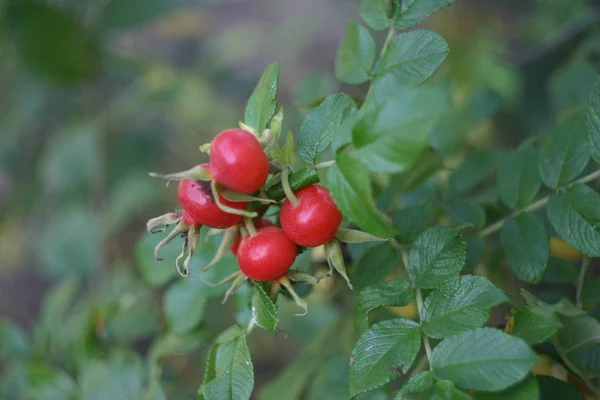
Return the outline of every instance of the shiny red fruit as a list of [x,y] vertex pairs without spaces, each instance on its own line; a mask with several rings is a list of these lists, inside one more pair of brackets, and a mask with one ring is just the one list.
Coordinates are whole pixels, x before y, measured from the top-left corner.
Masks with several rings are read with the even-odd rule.
[[256,235],[252,236],[248,235],[242,240],[237,253],[238,263],[241,270],[248,278],[258,281],[266,281],[273,280],[282,276],[287,272],[294,262],[297,254],[297,246],[286,235],[281,228],[269,226],[257,230]]
[[[183,208],[197,223],[214,228],[221,229],[227,228],[242,223],[243,216],[227,213],[219,209],[212,194],[209,182],[198,181],[186,179],[179,182],[177,191],[180,203]],[[231,202],[219,195],[221,203],[230,207],[242,210],[246,208],[246,202]]]
[[269,160],[256,137],[249,132],[241,129],[230,129],[219,133],[211,143],[210,154],[210,169],[215,180],[222,186],[237,192],[247,194],[254,193],[262,187],[266,180],[270,169]]
[[280,221],[282,228],[288,237],[297,244],[307,247],[316,247],[325,243],[333,239],[338,229],[342,219],[342,214],[338,209],[326,188],[318,185],[310,185],[294,193],[298,200],[298,204],[294,207],[289,200],[286,200],[282,206],[280,216]]
[[[275,226],[272,222],[267,219],[261,219],[258,221],[254,222],[255,229],[259,229],[268,226]],[[239,233],[235,241],[231,248],[231,252],[235,255],[237,256],[238,249],[241,242],[241,236]]]
[[182,213],[182,217],[181,222],[186,225],[189,226],[198,224],[198,223],[188,212],[184,211]]

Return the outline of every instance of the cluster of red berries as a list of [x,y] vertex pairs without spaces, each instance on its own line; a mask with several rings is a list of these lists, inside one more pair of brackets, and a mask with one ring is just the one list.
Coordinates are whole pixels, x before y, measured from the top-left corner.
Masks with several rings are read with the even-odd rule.
[[[301,247],[315,247],[328,244],[339,252],[339,245],[335,238],[342,220],[342,215],[325,187],[313,184],[291,190],[288,170],[270,161],[263,149],[264,144],[252,133],[242,129],[229,129],[218,134],[209,146],[210,162],[180,173],[165,175],[152,174],[170,180],[179,180],[177,191],[182,211],[163,215],[148,221],[148,230],[153,233],[166,230],[170,224],[177,225],[157,246],[155,252],[158,260],[158,250],[180,234],[184,238],[182,254],[176,260],[177,271],[183,276],[190,276],[189,263],[199,242],[199,235],[202,225],[218,230],[224,230],[223,239],[215,257],[205,270],[213,265],[230,249],[236,256],[240,270],[220,283],[234,281],[231,292],[247,278],[257,281],[272,281],[277,285],[282,284],[293,293],[288,279],[316,283],[316,277],[290,270]],[[282,184],[286,197],[280,200],[269,198],[267,188]],[[280,227],[263,217],[269,207],[277,207]],[[267,130],[262,137],[269,137]]]

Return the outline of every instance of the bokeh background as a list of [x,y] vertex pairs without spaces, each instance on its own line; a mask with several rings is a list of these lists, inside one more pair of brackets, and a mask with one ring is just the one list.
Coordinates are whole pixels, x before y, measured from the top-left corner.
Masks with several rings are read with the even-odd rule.
[[[233,323],[247,321],[247,289],[221,306],[221,290],[176,277],[172,263],[179,245],[168,246],[163,263],[154,262],[151,251],[158,238],[145,234],[145,220],[176,208],[175,189],[148,177],[147,171],[178,171],[207,160],[197,147],[242,119],[245,103],[264,68],[275,60],[281,64],[279,99],[285,110],[284,128],[296,133],[311,104],[326,95],[342,90],[360,98],[367,87],[339,85],[333,75],[333,61],[347,19],[359,20],[356,0],[0,0],[0,399],[19,399],[33,387],[41,399],[62,399],[64,394],[84,389],[88,399],[193,399],[202,380],[203,360],[212,337]],[[559,115],[587,98],[600,70],[599,1],[586,0],[460,0],[426,20],[422,26],[437,30],[448,42],[452,52],[432,80],[450,87],[455,104],[433,135],[432,146],[457,165],[468,149],[479,176],[462,181],[465,191],[492,175],[496,152],[546,132]],[[316,344],[325,339],[329,322],[351,313],[351,295],[333,279],[318,287],[308,298],[312,309],[307,318],[291,318],[295,307],[284,299],[280,334],[258,331],[250,339],[259,398],[280,398],[282,387],[298,399],[306,381],[313,378],[310,364],[321,355]],[[209,260],[219,239],[209,239],[195,260],[197,268]],[[214,280],[236,267],[230,255],[207,277]],[[306,396],[320,400],[318,383]],[[482,202],[494,193],[476,192]],[[336,341],[353,340],[337,331]],[[297,262],[311,264],[310,253]],[[410,316],[414,309],[392,310]],[[385,33],[374,33],[380,45]],[[549,291],[546,299],[563,295]]]

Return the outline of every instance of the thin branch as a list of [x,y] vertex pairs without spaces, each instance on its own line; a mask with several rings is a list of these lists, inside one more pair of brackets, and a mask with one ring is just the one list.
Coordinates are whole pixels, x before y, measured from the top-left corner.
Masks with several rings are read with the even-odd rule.
[[[479,236],[484,237],[489,235],[501,229],[504,225],[507,220],[511,218],[515,217],[524,212],[531,212],[543,207],[549,202],[550,196],[547,196],[534,202],[520,210],[516,210],[508,216],[492,224],[485,228],[480,231]],[[565,186],[568,188],[578,184],[582,184],[590,182],[600,178],[600,170],[596,171],[582,178],[571,183]]]
[[582,263],[579,274],[576,289],[576,306],[581,309],[582,307],[582,301],[581,296],[586,274],[589,266],[591,263],[591,257],[585,257]]
[[394,24],[392,23],[389,28],[384,42],[380,53],[380,57],[383,57],[387,49],[387,47],[389,43],[395,34],[396,32]]

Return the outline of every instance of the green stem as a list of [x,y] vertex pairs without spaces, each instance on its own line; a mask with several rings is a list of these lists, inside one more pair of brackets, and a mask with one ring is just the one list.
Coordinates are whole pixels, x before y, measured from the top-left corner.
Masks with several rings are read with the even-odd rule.
[[257,231],[253,223],[251,218],[244,217],[244,225],[247,231],[250,236],[255,236],[257,233]]
[[588,268],[591,263],[591,257],[585,257],[582,263],[579,274],[576,289],[576,306],[581,309],[582,307],[582,301],[581,296],[585,278]]
[[[479,236],[484,237],[489,235],[501,229],[504,225],[507,220],[511,218],[515,217],[524,212],[531,212],[543,207],[549,202],[550,196],[545,196],[547,197],[542,198],[519,210],[516,210],[508,216],[492,224],[485,228],[480,231]],[[584,184],[595,180],[600,178],[600,170],[596,171],[582,178],[571,183],[566,186],[568,188],[578,184]]]
[[[419,317],[421,319],[423,308],[423,299],[422,294],[420,288],[415,288],[415,296]],[[428,362],[431,366],[432,351],[428,336],[422,333],[422,338]]]
[[294,194],[291,188],[289,181],[289,171],[288,169],[284,169],[281,174],[282,186],[283,189],[286,196],[286,197],[294,207],[298,204],[298,200]]
[[314,166],[315,169],[320,169],[327,168],[335,164],[336,161],[334,160],[329,160],[331,161],[327,161],[319,163],[315,165]]
[[389,43],[395,34],[396,33],[394,24],[392,23],[389,28],[384,42],[380,53],[380,57],[383,57],[387,49],[387,47]]

